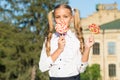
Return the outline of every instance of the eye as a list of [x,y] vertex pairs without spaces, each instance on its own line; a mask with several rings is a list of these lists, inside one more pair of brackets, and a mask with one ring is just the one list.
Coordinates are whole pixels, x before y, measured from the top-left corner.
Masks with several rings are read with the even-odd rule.
[[60,16],[55,16],[55,18],[60,18]]
[[64,16],[64,18],[68,18],[68,16]]

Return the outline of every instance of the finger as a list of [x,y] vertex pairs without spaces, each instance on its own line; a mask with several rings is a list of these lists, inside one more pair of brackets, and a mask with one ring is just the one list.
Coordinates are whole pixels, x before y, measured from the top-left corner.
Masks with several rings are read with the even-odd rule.
[[62,34],[60,37],[61,40],[65,40],[65,38]]
[[89,41],[93,41],[94,40],[94,36],[92,34],[89,38]]
[[63,39],[59,37],[58,42],[62,42]]

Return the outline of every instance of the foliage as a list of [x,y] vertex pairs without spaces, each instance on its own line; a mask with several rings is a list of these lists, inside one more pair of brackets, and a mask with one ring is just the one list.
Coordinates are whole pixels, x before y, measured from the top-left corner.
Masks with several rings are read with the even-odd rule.
[[24,33],[18,29],[16,29],[16,28],[12,26],[7,26],[9,25],[5,24],[2,23],[0,27],[0,32],[1,36],[0,37],[0,47],[1,45],[0,52],[0,65],[1,65],[0,67],[2,71],[0,71],[0,79],[5,80],[11,80],[16,79],[18,78],[19,80],[28,79],[30,78],[31,70],[33,65],[37,63],[36,61],[38,61],[39,51],[40,51],[40,47],[39,45],[40,41],[38,42],[33,41],[34,37],[34,34],[30,32],[28,33]]
[[55,5],[59,3],[66,3],[69,1],[65,0],[64,1],[60,0],[1,0],[0,3],[4,2],[2,3],[4,4],[0,5],[0,16],[1,14],[0,23],[0,80],[48,80],[48,76],[47,73],[41,73],[39,69],[38,70],[38,65],[40,54],[42,47],[43,42],[46,35],[48,26],[47,17],[47,13],[51,10],[52,10]]
[[90,67],[88,66],[85,72],[81,74],[81,80],[100,80],[101,77],[100,72],[100,65],[98,64],[94,64]]

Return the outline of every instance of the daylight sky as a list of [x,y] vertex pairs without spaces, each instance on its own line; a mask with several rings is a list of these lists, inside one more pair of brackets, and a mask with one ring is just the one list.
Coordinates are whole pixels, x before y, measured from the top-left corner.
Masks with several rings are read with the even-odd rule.
[[96,13],[96,4],[112,4],[116,2],[118,4],[118,8],[120,11],[120,0],[69,0],[69,5],[74,8],[76,8],[80,10],[80,14],[82,18],[86,17],[94,13],[95,11]]

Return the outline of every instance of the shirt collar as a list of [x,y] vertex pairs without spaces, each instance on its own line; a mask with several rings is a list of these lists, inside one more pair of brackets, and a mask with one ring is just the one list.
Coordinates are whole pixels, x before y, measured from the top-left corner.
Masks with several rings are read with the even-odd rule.
[[[66,36],[71,37],[69,38],[73,37],[74,33],[75,32],[73,32],[69,29],[66,34]],[[55,32],[53,36],[55,38],[59,37],[61,35],[59,33]]]

